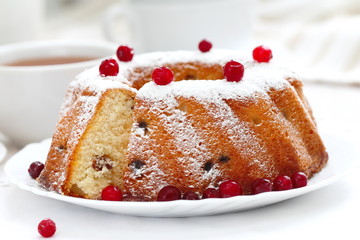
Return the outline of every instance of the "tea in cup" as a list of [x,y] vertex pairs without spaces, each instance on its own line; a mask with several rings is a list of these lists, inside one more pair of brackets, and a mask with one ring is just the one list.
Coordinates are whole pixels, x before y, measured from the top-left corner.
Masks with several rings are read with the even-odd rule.
[[52,136],[57,120],[58,113],[69,83],[78,74],[84,70],[100,63],[102,59],[114,54],[117,46],[109,42],[69,41],[50,41],[28,42],[0,46],[0,131],[14,143],[21,146],[31,142],[39,141]]

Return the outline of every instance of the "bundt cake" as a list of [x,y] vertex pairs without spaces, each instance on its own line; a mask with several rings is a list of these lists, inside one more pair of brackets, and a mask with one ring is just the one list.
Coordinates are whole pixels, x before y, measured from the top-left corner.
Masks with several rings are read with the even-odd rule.
[[[152,53],[137,55],[129,62],[119,62],[120,71],[117,76],[101,76],[98,67],[83,72],[70,85],[63,105],[44,169],[38,179],[39,183],[47,189],[67,195],[92,199],[100,199],[102,189],[110,185],[118,186],[123,192],[126,200],[154,201],[162,187],[169,185],[175,186],[183,193],[190,191],[201,194],[206,188],[217,186],[223,181],[230,179],[241,184],[245,194],[250,193],[251,182],[259,178],[273,179],[279,175],[289,175],[299,171],[304,172],[309,177],[321,170],[328,158],[325,148],[319,134],[309,105],[302,91],[302,83],[295,74],[272,63],[260,63],[250,58],[239,58],[238,52],[212,50],[206,53],[186,51]],[[241,62],[245,69],[243,79],[237,83],[224,80],[223,64],[232,59]],[[165,65],[174,72],[174,82],[163,86],[150,81],[153,68]]]

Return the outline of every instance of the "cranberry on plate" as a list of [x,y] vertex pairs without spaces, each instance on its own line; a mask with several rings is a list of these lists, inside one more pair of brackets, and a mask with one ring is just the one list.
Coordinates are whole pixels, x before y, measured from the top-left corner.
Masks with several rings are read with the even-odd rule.
[[169,185],[164,187],[159,191],[157,198],[157,201],[170,201],[177,200],[181,199],[181,192],[174,186]]
[[295,172],[291,177],[293,188],[298,188],[302,187],[307,186],[307,183],[308,179],[305,173],[301,172]]
[[218,190],[214,188],[208,188],[204,190],[202,198],[204,199],[209,198],[220,198],[220,194]]
[[28,169],[28,172],[30,176],[34,179],[38,178],[40,174],[44,168],[44,164],[38,161],[31,163]]
[[56,225],[54,221],[48,218],[43,220],[38,224],[38,232],[41,233],[39,234],[45,238],[47,238],[51,237],[55,234],[56,230]]
[[220,196],[221,198],[225,198],[242,195],[243,194],[243,190],[241,185],[234,181],[229,180],[222,182],[219,186],[219,190]]
[[123,196],[121,191],[117,186],[109,185],[102,190],[101,197],[102,200],[111,201],[121,201],[123,200]]
[[259,178],[261,179],[256,179],[253,183],[251,187],[252,194],[257,194],[265,192],[270,192],[272,189],[272,183],[269,179],[263,178]]
[[273,182],[273,190],[276,191],[280,191],[289,190],[293,188],[291,178],[287,176],[283,175],[280,175],[275,178]]

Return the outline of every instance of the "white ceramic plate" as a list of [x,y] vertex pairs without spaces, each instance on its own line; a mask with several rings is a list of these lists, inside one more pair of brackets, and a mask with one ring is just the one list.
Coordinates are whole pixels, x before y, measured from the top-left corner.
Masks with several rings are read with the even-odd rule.
[[20,188],[42,196],[91,208],[98,209],[110,212],[138,216],[161,217],[176,217],[197,216],[217,214],[247,210],[272,204],[304,194],[315,190],[321,188],[334,182],[359,165],[355,162],[360,155],[352,144],[342,141],[338,138],[325,135],[324,139],[330,156],[329,162],[324,169],[310,180],[308,186],[302,188],[279,192],[271,192],[248,196],[243,196],[221,199],[207,199],[194,201],[182,200],[166,202],[115,202],[95,200],[90,200],[65,196],[52,192],[43,189],[28,175],[27,170],[31,162],[36,161],[45,161],[50,142],[48,139],[40,143],[34,143],[27,146],[11,158],[7,163],[5,167],[5,171],[11,182]]
[[4,159],[7,153],[7,150],[4,145],[0,142],[0,161],[1,163]]

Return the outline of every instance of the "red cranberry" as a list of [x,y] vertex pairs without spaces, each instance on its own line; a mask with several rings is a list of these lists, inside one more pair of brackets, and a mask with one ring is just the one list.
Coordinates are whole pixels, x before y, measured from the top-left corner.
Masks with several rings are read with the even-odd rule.
[[291,177],[293,188],[298,188],[303,187],[307,185],[307,181],[308,179],[305,173],[301,172],[295,172]]
[[253,50],[253,58],[258,62],[268,62],[273,58],[271,49],[265,46],[262,45],[257,47]]
[[171,69],[167,67],[162,66],[154,69],[152,73],[152,78],[154,82],[158,85],[166,85],[172,82],[174,77],[174,75]]
[[124,62],[128,62],[131,61],[134,55],[133,48],[130,48],[132,47],[121,45],[123,46],[119,46],[116,52],[116,54],[119,60]]
[[157,198],[158,201],[170,201],[177,200],[181,199],[181,194],[178,188],[177,188],[173,186],[169,185],[164,187],[159,191]]
[[106,187],[102,190],[101,197],[102,200],[111,201],[122,201],[123,197],[121,190],[116,186],[111,185]]
[[198,47],[201,52],[206,52],[210,51],[212,47],[212,43],[209,41],[205,39],[201,41],[200,40]]
[[116,76],[119,72],[119,66],[116,60],[114,59],[106,59],[101,62],[99,69],[100,74],[102,77],[111,76]]
[[56,230],[56,226],[55,222],[48,218],[41,221],[38,225],[38,231],[40,234],[42,236],[46,238],[52,237],[55,234]]
[[28,171],[31,177],[34,179],[38,178],[41,172],[44,168],[44,164],[38,161],[32,163],[31,164],[28,169]]
[[208,188],[204,190],[202,198],[204,199],[209,198],[219,198],[220,196],[220,194],[218,190],[214,188]]
[[275,191],[279,191],[288,190],[292,189],[292,182],[290,177],[286,176],[278,176],[274,179],[273,184],[273,190]]
[[244,72],[244,66],[240,63],[236,61],[232,60],[228,62],[227,62],[223,68],[224,74],[225,77],[227,81],[234,82],[238,82],[243,78]]
[[272,184],[270,180],[263,178],[259,178],[261,179],[256,179],[253,183],[251,187],[252,194],[257,194],[265,192],[267,192],[271,191],[272,187]]
[[188,200],[199,200],[199,198],[198,194],[197,194],[193,192],[186,192],[183,196],[182,200],[183,199]]
[[241,195],[243,194],[243,190],[241,186],[241,185],[234,181],[229,180],[224,182],[223,182],[219,185],[219,189],[220,197],[223,198],[231,197]]

